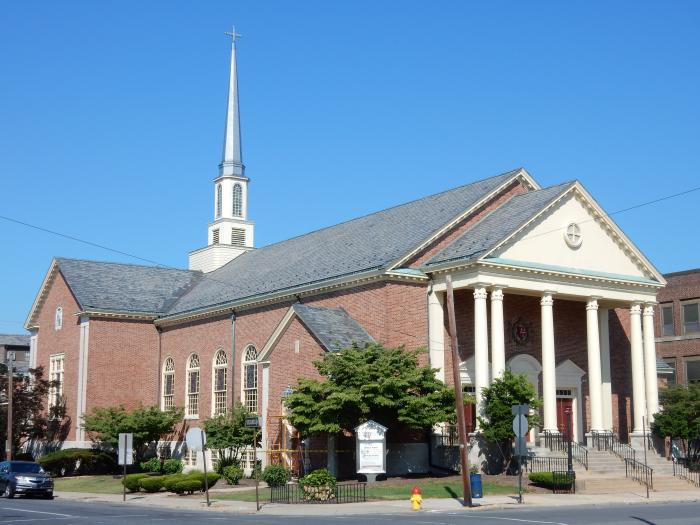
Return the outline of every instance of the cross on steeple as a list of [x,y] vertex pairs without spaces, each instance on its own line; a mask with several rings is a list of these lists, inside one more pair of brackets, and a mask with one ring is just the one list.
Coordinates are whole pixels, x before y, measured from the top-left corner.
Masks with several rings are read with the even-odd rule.
[[235,30],[235,26],[232,26],[232,31],[230,32],[225,32],[225,35],[231,37],[232,39],[232,43],[235,44],[235,41],[239,38],[243,36],[242,34],[238,34]]

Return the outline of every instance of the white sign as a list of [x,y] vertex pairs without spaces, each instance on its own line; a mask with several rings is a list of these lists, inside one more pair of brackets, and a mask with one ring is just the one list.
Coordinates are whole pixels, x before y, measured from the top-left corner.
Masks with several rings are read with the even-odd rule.
[[527,418],[521,414],[514,417],[512,424],[512,428],[515,436],[520,437],[524,436],[528,430],[528,423]]
[[197,427],[193,427],[188,430],[186,434],[186,441],[188,449],[192,451],[202,451],[206,443],[206,436],[203,430]]
[[357,465],[357,472],[368,474],[380,474],[386,472],[386,436],[387,428],[373,421],[369,421],[355,428],[357,445],[356,453]]
[[129,465],[133,464],[133,433],[119,433],[118,458],[118,465]]

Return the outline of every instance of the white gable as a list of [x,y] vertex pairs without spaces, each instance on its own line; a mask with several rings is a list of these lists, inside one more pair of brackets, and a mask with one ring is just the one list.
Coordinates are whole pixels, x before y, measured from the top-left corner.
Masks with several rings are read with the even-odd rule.
[[[637,255],[636,248],[615,232],[613,226],[600,216],[592,203],[575,188],[502,247],[489,254],[488,258],[494,257],[508,261],[524,263],[531,263],[536,266],[597,272],[602,274],[624,276],[646,279],[654,278],[654,270],[647,267]],[[567,228],[572,222],[578,225],[580,236],[580,245],[572,247],[567,243],[565,235]]]

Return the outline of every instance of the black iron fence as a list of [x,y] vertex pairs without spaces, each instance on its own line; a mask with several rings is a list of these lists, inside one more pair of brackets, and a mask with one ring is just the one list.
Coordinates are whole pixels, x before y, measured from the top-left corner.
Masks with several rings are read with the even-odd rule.
[[649,490],[653,490],[653,468],[633,459],[625,458],[625,469],[626,477],[634,480],[646,486]]
[[614,436],[612,442],[610,450],[611,452],[627,462],[628,460],[636,463],[636,452],[629,444],[620,442],[618,438]]
[[575,472],[564,470],[562,471],[552,471],[552,490],[554,494],[563,493],[575,493]]
[[338,484],[334,487],[303,487],[298,484],[288,484],[278,487],[270,487],[270,503],[299,504],[332,504],[366,502],[366,483],[344,483]]
[[[564,434],[560,433],[554,433],[550,431],[544,431],[545,448],[546,447],[553,451],[558,451],[568,453],[568,446],[569,442]],[[588,450],[580,443],[576,441],[572,441],[572,459],[580,464],[586,469],[588,469]]]
[[523,465],[528,472],[543,472],[566,471],[568,470],[568,462],[566,457],[537,456],[533,456],[527,458]]
[[606,451],[611,450],[613,441],[614,441],[615,437],[613,433],[609,431],[592,431],[591,434],[592,448],[593,448],[599,451]]
[[678,477],[684,479],[692,484],[697,487],[700,487],[700,471],[696,470],[690,470],[683,460],[673,459],[673,476]]

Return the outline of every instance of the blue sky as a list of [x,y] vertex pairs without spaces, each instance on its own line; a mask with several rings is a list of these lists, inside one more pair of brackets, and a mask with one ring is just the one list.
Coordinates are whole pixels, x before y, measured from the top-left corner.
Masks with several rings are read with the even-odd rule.
[[[172,266],[185,267],[187,251],[203,246],[212,212],[212,186],[221,152],[229,50],[225,33],[233,23],[244,36],[238,47],[244,159],[251,181],[250,212],[259,246],[524,165],[543,186],[578,178],[609,212],[700,185],[694,170],[700,163],[700,74],[697,2],[362,2],[222,2],[38,2],[29,0],[5,4],[0,22],[0,213]],[[131,259],[0,220],[3,256],[0,260],[0,332],[19,332],[53,255],[137,263]],[[700,192],[615,216],[616,220],[663,273],[700,266],[697,219]]]

